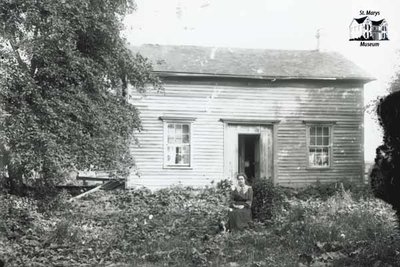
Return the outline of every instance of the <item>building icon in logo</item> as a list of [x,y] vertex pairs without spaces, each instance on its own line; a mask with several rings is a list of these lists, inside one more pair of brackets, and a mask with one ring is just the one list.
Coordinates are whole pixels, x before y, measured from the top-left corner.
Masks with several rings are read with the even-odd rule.
[[372,20],[367,16],[359,18],[353,18],[353,19],[349,27],[350,41],[366,41],[364,40],[377,41],[388,40],[387,29],[387,23],[385,19],[383,19],[376,21]]

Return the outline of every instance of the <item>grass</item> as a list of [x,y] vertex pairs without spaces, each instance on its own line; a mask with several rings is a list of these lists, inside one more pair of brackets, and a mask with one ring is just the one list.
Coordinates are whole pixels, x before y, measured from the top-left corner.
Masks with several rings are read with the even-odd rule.
[[0,258],[10,266],[47,266],[51,265],[66,266],[299,266],[325,266],[400,266],[400,239],[397,233],[397,226],[392,209],[384,203],[371,197],[367,194],[354,196],[352,193],[338,190],[329,196],[321,197],[314,193],[308,197],[303,194],[288,194],[282,197],[281,203],[275,203],[273,218],[264,222],[254,222],[250,230],[223,234],[218,232],[218,222],[227,218],[227,196],[224,191],[213,188],[198,191],[190,188],[170,188],[153,193],[147,190],[98,192],[74,203],[67,202],[69,195],[63,194],[48,206],[57,207],[44,213],[38,211],[38,203],[32,200],[18,198],[8,195],[1,195],[0,220]]

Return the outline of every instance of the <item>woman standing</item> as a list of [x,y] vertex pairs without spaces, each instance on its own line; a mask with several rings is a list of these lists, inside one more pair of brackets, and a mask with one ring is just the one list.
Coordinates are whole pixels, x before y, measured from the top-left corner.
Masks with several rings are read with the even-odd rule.
[[251,208],[253,197],[253,192],[251,187],[245,184],[247,179],[246,174],[239,173],[237,176],[237,185],[232,192],[231,199],[231,210],[229,213],[228,229],[233,230],[240,230],[248,226],[248,223],[252,220],[251,215]]

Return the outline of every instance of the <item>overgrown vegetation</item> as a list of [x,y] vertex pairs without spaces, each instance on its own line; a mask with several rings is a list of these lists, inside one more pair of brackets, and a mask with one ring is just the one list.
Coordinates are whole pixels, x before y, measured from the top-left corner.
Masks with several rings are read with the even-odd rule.
[[256,179],[253,184],[253,196],[252,211],[253,219],[260,221],[264,221],[272,219],[277,210],[281,209],[285,202],[285,196],[282,188],[274,186],[273,182],[269,179]]
[[10,266],[47,266],[51,265],[66,266],[93,266],[117,264],[123,266],[292,266],[298,265],[333,266],[400,266],[400,243],[392,210],[385,203],[366,194],[355,197],[340,186],[330,185],[338,189],[328,195],[306,194],[308,190],[292,190],[275,187],[273,192],[280,195],[273,204],[275,208],[266,221],[255,220],[250,229],[242,232],[220,233],[218,227],[219,222],[227,218],[228,184],[221,183],[218,187],[199,190],[176,187],[153,192],[145,190],[98,192],[78,201],[70,203],[68,193],[63,193],[48,206],[45,213],[38,211],[38,201],[2,193],[0,203],[0,258]]
[[21,194],[26,192],[26,186],[51,188],[66,171],[73,169],[100,169],[115,170],[119,176],[125,177],[134,164],[129,148],[135,131],[141,128],[137,110],[128,100],[128,84],[143,94],[148,85],[160,90],[160,80],[152,74],[152,68],[149,62],[139,55],[132,54],[120,32],[124,15],[133,10],[135,6],[133,0],[79,0],[57,1],[50,0],[32,1],[9,0],[0,2],[0,181],[14,193]]

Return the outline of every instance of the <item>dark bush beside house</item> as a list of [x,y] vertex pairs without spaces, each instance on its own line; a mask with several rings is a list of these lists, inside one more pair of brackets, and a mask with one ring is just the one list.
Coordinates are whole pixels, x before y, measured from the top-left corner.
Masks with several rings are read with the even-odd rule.
[[400,131],[399,127],[400,121],[400,91],[397,91],[383,98],[378,105],[377,111],[378,117],[384,133],[383,144],[376,149],[375,163],[370,174],[371,182],[371,187],[375,196],[392,205],[400,222],[400,139]]
[[222,180],[218,182],[217,182],[216,186],[217,190],[221,192],[226,194],[230,193],[232,185],[232,181],[227,179],[223,179],[225,180]]
[[274,186],[274,185],[271,179],[255,179],[252,186],[253,188],[253,196],[252,211],[253,219],[259,221],[264,221],[272,219],[274,214],[274,210],[278,209],[284,203],[285,195],[282,188]]

